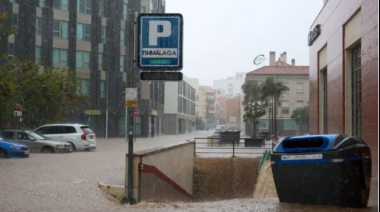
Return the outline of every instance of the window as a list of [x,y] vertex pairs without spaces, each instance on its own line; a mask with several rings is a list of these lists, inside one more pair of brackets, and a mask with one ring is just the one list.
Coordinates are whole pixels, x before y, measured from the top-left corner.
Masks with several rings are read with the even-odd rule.
[[104,16],[104,0],[100,0],[99,3],[99,16],[102,17]]
[[67,65],[67,50],[61,49],[55,49],[54,47],[53,52],[53,66],[57,66],[66,67]]
[[139,116],[135,118],[134,129],[135,136],[136,135],[141,135],[141,117]]
[[282,101],[282,105],[281,103],[282,109],[282,114],[289,114],[289,101]]
[[100,53],[98,55],[98,68],[99,72],[101,70],[103,70],[103,55],[104,54]]
[[42,19],[40,18],[36,18],[36,35],[37,35],[41,36],[42,34]]
[[39,7],[45,7],[45,0],[39,0]]
[[101,43],[105,44],[106,42],[106,27],[102,27],[101,30]]
[[66,39],[68,38],[68,22],[59,20],[54,20],[53,27],[53,35],[54,37],[58,37]]
[[120,56],[120,72],[124,72],[124,56]]
[[[18,15],[16,14],[12,14],[11,19],[12,23],[12,27],[18,27]],[[18,29],[16,29],[16,33],[17,33]]]
[[68,1],[70,0],[54,0],[53,4],[54,9],[68,11],[69,4]]
[[304,92],[303,83],[297,83],[297,93],[303,93]]
[[15,132],[9,131],[5,132],[2,132],[1,136],[2,134],[2,138],[3,136],[6,140],[7,139],[13,140],[16,139]]
[[304,102],[302,101],[297,101],[297,109],[300,109],[304,107]]
[[128,20],[128,5],[127,4],[123,4],[123,20]]
[[323,129],[323,133],[326,134],[328,133],[328,103],[327,98],[328,94],[327,76],[327,69],[325,69],[321,71],[323,95]]
[[38,64],[40,63],[41,59],[41,47],[36,47],[35,50],[35,63]]
[[124,45],[125,43],[125,30],[122,29],[120,32],[120,45]]
[[8,43],[8,56],[14,56],[15,54],[15,44],[13,43]]
[[351,93],[352,103],[352,135],[361,138],[362,134],[362,109],[361,78],[361,44],[360,44],[352,50],[352,64],[351,81],[352,95]]
[[293,120],[284,120],[283,122],[283,126],[284,130],[299,130],[299,125],[297,125],[297,123]]
[[24,141],[29,140],[30,140],[30,138],[28,134],[23,132],[17,132],[17,139],[20,140],[26,140]]
[[141,6],[140,14],[141,13],[145,13],[146,10],[145,7]]
[[100,97],[102,98],[106,97],[106,81],[101,81],[100,88]]
[[77,11],[78,13],[91,14],[92,6],[91,2],[93,1],[91,0],[77,0]]
[[76,68],[80,68],[89,69],[90,53],[88,52],[77,51],[76,54]]
[[91,41],[91,25],[85,24],[77,24],[77,40],[87,41]]
[[79,85],[77,89],[77,94],[81,94],[87,96],[85,95],[89,95],[90,91],[89,93],[90,89],[90,81],[87,79],[83,79]]

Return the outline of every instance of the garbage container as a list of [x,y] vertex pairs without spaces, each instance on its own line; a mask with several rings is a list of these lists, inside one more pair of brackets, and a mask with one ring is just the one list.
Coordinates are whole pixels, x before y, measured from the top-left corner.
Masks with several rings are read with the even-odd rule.
[[232,130],[227,130],[225,131],[221,131],[220,134],[220,142],[229,142],[233,143],[231,142],[239,143],[240,137],[240,133],[242,132],[238,131]]
[[280,202],[305,204],[316,205],[328,205],[348,207],[367,207],[370,190],[371,171],[372,173],[371,163],[370,150],[366,143],[359,138],[338,134],[336,135],[314,135],[286,138],[274,148],[271,158],[271,164],[275,185]]

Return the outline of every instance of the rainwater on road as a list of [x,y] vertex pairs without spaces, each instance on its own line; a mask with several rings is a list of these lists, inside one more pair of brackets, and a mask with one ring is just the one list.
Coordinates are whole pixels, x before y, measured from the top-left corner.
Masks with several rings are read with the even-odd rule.
[[[107,198],[98,187],[98,182],[102,181],[113,185],[124,185],[125,155],[128,146],[123,139],[98,139],[97,150],[90,152],[77,152],[69,154],[32,154],[28,159],[10,159],[0,160],[0,212],[7,212],[83,212],[87,211],[92,212],[144,211],[160,212],[175,211],[192,211],[201,212],[224,211],[228,212],[237,211],[279,211],[283,212],[314,211],[318,212],[329,211],[377,211],[377,207],[365,209],[347,209],[312,206],[305,206],[285,204],[280,204],[276,198],[260,199],[237,199],[213,202],[183,203],[142,203],[132,206],[120,204]],[[137,139],[134,150],[139,150],[156,147],[186,140],[191,140],[195,137],[206,135],[212,132],[202,132],[197,135],[163,136],[152,139]]]

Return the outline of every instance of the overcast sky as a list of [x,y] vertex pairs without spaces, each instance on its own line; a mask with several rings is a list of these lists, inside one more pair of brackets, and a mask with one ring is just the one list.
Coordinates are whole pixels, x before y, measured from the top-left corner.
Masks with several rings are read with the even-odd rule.
[[208,0],[166,0],[166,13],[181,13],[184,18],[184,67],[182,71],[186,76],[199,79],[201,85],[212,85],[213,80],[234,76],[236,72],[248,72],[258,68],[253,63],[253,59],[260,54],[264,54],[267,58],[263,65],[269,65],[269,51],[276,51],[276,61],[282,52],[287,52],[287,59],[290,64],[292,58],[296,59],[296,65],[309,65],[309,49],[307,43],[309,28],[323,6],[323,0]]

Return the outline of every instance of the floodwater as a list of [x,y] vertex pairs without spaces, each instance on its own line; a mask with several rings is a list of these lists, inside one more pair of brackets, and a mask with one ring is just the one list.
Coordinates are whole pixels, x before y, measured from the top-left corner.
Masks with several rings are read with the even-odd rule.
[[205,212],[272,212],[371,212],[378,211],[378,206],[372,206],[362,209],[356,209],[335,207],[323,206],[316,206],[293,204],[289,204],[279,203],[276,192],[272,173],[270,163],[266,162],[258,178],[255,191],[253,193],[253,198],[237,199],[219,201],[205,202],[181,203],[153,203],[145,202],[132,206],[126,205],[122,206],[130,209],[127,211],[134,211],[138,212],[147,211],[163,212],[170,211]]

